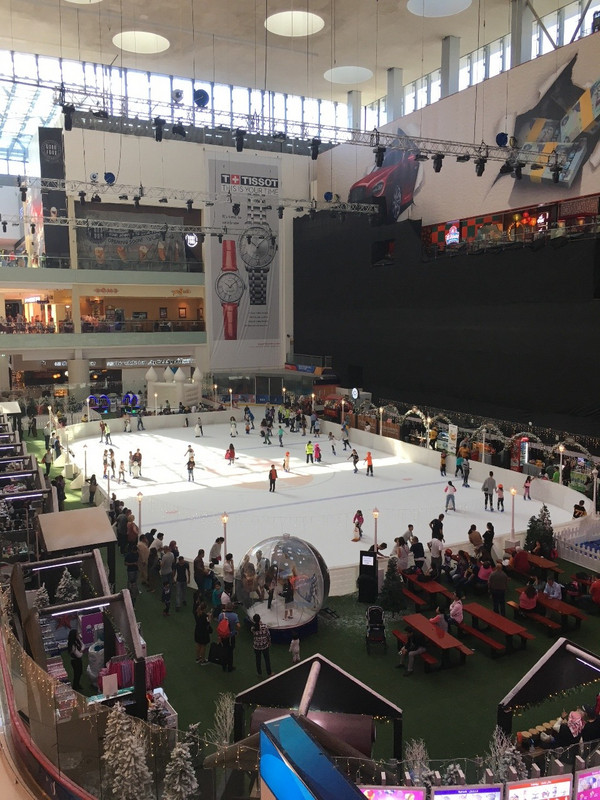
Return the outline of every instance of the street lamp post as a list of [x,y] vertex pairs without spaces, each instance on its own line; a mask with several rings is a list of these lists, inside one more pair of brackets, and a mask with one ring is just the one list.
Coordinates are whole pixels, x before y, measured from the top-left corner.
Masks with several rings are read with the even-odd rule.
[[286,387],[282,387],[283,401],[283,405],[285,409],[286,403]]
[[87,481],[87,444],[83,444],[84,462],[84,480]]
[[512,506],[511,511],[511,535],[514,536],[515,530],[515,498],[517,491],[515,487],[511,487],[510,490]]
[[315,394],[314,391],[311,395],[311,410],[314,415],[315,409]]
[[486,462],[485,452],[486,442],[486,435],[487,431],[486,428],[482,428],[482,463],[485,464]]
[[379,510],[375,507],[372,512],[374,520],[374,547],[375,557],[377,560],[378,544],[378,524]]
[[230,407],[232,411],[233,409],[233,392],[232,388],[229,388],[228,391],[229,391],[230,401]]
[[154,394],[154,411],[156,417],[158,414],[158,394],[156,391]]
[[341,400],[341,419],[340,421],[343,426],[345,419],[345,401],[343,397]]
[[228,552],[227,547],[227,529],[228,515],[225,511],[221,516],[221,520],[223,525],[224,551],[224,555],[227,555]]
[[593,511],[595,517],[597,514],[597,485],[598,471],[597,467],[594,467],[591,473],[593,478]]
[[138,507],[138,527],[141,534],[142,532],[142,503],[143,495],[141,491],[137,493]]
[[50,427],[52,428],[52,409],[51,405],[48,405],[47,407],[48,411]]
[[382,437],[383,435],[383,407],[380,407],[379,410],[380,423],[380,427],[379,432]]
[[69,439],[68,435],[68,431],[64,428],[65,445],[65,449],[66,453],[65,458],[65,465],[70,465]]
[[561,443],[559,446],[559,456],[560,460],[559,465],[559,481],[562,485],[563,465],[563,455],[565,450],[565,446]]
[[427,416],[426,421],[426,436],[425,447],[427,448],[429,447],[430,435],[430,428],[432,420],[430,416]]
[[91,421],[90,416],[90,400],[89,395],[86,400],[87,408],[87,422],[89,422]]
[[217,388],[218,388],[216,383],[214,383],[213,386],[214,402],[216,406],[217,403]]

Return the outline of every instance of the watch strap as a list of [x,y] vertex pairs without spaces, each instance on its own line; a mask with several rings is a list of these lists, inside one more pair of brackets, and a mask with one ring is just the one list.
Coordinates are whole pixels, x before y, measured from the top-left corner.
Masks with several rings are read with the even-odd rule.
[[238,271],[236,249],[236,242],[232,239],[228,239],[222,241],[222,266],[221,270],[224,272],[231,271]]
[[267,305],[267,283],[268,269],[265,270],[248,270],[248,276],[249,298],[250,305]]
[[224,340],[237,340],[237,330],[238,308],[238,303],[222,303],[223,313],[224,335]]

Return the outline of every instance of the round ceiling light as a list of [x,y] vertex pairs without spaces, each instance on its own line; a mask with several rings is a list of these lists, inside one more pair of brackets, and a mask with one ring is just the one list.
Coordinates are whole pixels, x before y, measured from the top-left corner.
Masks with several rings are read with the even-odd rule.
[[114,36],[112,40],[114,45],[123,50],[134,53],[147,54],[156,54],[167,50],[170,46],[169,40],[162,36],[151,32],[134,30],[132,31],[125,31]]
[[324,73],[324,77],[328,82],[343,84],[356,84],[364,82],[373,77],[373,73],[370,69],[358,66],[341,66],[328,70]]
[[313,35],[322,30],[325,24],[323,19],[319,16],[313,13],[301,11],[285,11],[270,15],[264,22],[266,29],[270,32],[280,36],[293,37],[303,37]]
[[465,10],[471,6],[472,0],[408,0],[407,9],[415,15],[423,17],[444,17],[457,14]]
[[101,2],[101,0],[65,0],[68,2],[74,4],[84,5],[88,5],[95,4]]

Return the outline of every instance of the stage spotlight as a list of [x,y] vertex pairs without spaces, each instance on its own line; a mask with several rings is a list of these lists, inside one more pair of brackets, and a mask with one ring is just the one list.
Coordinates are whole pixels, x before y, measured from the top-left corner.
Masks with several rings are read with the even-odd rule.
[[172,126],[172,133],[182,138],[186,138],[187,134],[185,129],[180,120],[178,120],[177,124]]
[[317,160],[319,153],[319,149],[322,141],[318,138],[313,138],[311,142],[311,160]]
[[153,122],[153,126],[155,129],[155,138],[156,142],[162,142],[164,129],[167,121],[159,117],[156,117]]
[[79,199],[82,206],[84,206],[86,201],[86,195],[85,191],[80,191],[79,194]]
[[508,159],[500,168],[499,172],[503,175],[508,174],[512,174],[514,166],[512,162]]
[[421,162],[425,162],[423,161],[429,160],[429,155],[426,153],[421,152],[417,152],[415,156],[415,160]]
[[128,199],[128,195],[124,194],[120,195],[119,196],[119,200],[123,201],[127,201]]
[[375,164],[377,168],[381,168],[383,165],[384,158],[386,151],[386,147],[380,146],[374,148],[373,152],[375,155]]
[[133,199],[135,209],[140,207],[140,196],[136,195]]
[[164,204],[168,203],[168,198],[166,197],[161,197],[158,202]]
[[6,221],[2,221],[1,226],[2,224],[2,229],[3,233],[6,233],[7,231],[7,223]]
[[91,202],[94,203],[101,203],[102,201],[102,199],[100,195],[96,193],[91,198]]
[[465,163],[469,161],[470,159],[470,154],[461,154],[463,155],[458,155],[455,160],[459,163]]
[[209,94],[205,90],[201,89],[196,89],[193,94],[194,103],[200,108],[204,108],[208,105],[210,98]]
[[31,223],[30,228],[31,234],[35,234],[36,230],[36,226],[35,223]]
[[217,236],[219,244],[222,244],[223,240],[223,234],[221,233]]
[[104,109],[98,109],[92,112],[95,117],[102,119],[108,119],[109,115],[107,111]]
[[187,209],[188,213],[191,213],[193,208],[193,199],[188,199],[186,202]]
[[481,177],[483,175],[487,161],[487,158],[481,156],[475,160],[475,169],[477,177]]
[[204,234],[206,233],[200,233],[199,236],[199,240],[200,244],[204,244],[206,235]]
[[236,152],[242,152],[244,148],[244,134],[247,132],[243,129],[238,128],[235,132],[235,136]]
[[283,219],[284,211],[284,206],[278,206],[277,210],[278,216],[279,219]]
[[559,182],[560,177],[561,167],[557,164],[551,167],[552,179],[553,183],[556,184]]
[[21,185],[20,190],[21,198],[21,202],[24,203],[27,201],[27,192],[28,190],[26,185]]
[[522,170],[525,165],[523,162],[516,162],[514,172],[515,179],[520,180],[522,179]]
[[64,116],[64,127],[65,131],[71,131],[73,123],[73,116],[75,112],[75,106],[72,104],[64,104],[62,107],[62,112]]
[[445,155],[441,153],[436,153],[433,157],[432,161],[435,174],[441,172],[443,159],[445,158]]

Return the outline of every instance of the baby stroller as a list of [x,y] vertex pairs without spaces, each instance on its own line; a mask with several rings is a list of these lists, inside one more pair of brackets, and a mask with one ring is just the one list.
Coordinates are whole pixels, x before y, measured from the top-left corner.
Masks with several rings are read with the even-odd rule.
[[367,628],[365,639],[367,654],[371,653],[371,645],[376,644],[383,645],[384,652],[387,652],[387,642],[385,632],[385,627],[384,612],[381,606],[371,606],[366,610]]

